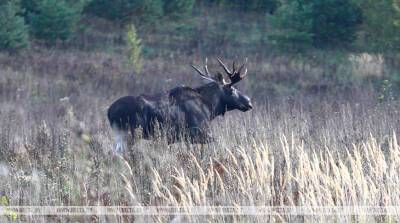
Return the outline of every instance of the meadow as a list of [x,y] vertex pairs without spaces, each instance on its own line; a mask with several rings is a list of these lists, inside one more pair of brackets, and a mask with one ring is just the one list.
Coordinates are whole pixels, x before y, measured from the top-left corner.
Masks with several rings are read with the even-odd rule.
[[[379,60],[355,65],[340,63],[316,64],[276,55],[268,57],[249,57],[249,75],[239,88],[254,99],[254,110],[244,113],[234,111],[212,121],[212,134],[216,140],[206,145],[194,145],[184,142],[168,145],[161,131],[153,140],[142,140],[131,146],[122,156],[111,153],[114,146],[113,135],[106,116],[107,107],[120,96],[165,91],[177,85],[199,86],[202,82],[189,65],[203,63],[204,57],[198,56],[153,57],[144,61],[142,73],[137,73],[124,64],[120,54],[38,49],[22,55],[0,54],[0,194],[2,205],[23,206],[98,206],[249,206],[400,206],[399,172],[400,166],[400,147],[397,140],[399,129],[399,104],[391,95],[385,83],[377,90],[367,84],[362,85],[348,84],[350,79],[360,77],[377,78],[369,73],[372,69],[380,70]],[[1,222],[256,222],[312,222],[329,221],[394,222],[400,220],[395,216],[370,216],[362,214],[355,216],[181,216],[37,216],[33,217],[8,215],[0,217]],[[334,72],[349,75],[334,81],[324,75]],[[210,58],[212,72],[219,69],[214,58]],[[223,58],[228,61],[241,58]],[[365,69],[360,65],[370,66]]]

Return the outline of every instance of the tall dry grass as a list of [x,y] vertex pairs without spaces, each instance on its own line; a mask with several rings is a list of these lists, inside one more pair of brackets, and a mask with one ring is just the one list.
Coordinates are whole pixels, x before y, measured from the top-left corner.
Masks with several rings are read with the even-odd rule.
[[[108,105],[118,96],[143,92],[154,92],[167,89],[179,83],[196,84],[195,76],[186,73],[191,71],[182,65],[192,61],[200,62],[198,58],[190,58],[180,62],[157,59],[145,62],[143,74],[133,74],[116,59],[104,54],[66,53],[42,52],[13,60],[8,57],[2,59],[0,82],[0,196],[7,198],[9,205],[176,205],[184,207],[195,205],[225,205],[232,206],[245,205],[320,206],[372,205],[377,206],[399,205],[399,186],[400,148],[395,134],[399,132],[398,105],[397,101],[376,102],[373,92],[361,89],[344,90],[338,86],[337,91],[322,90],[316,93],[272,97],[251,87],[270,71],[279,67],[285,79],[294,79],[297,64],[277,65],[270,60],[260,65],[250,64],[255,75],[241,88],[258,98],[253,111],[245,113],[232,112],[213,121],[212,134],[217,140],[207,145],[192,145],[184,142],[168,145],[161,133],[152,141],[141,140],[130,147],[122,157],[111,154],[114,144],[105,113]],[[328,221],[397,221],[396,217],[384,216],[373,217],[361,216],[305,216],[301,217],[285,216],[209,216],[205,217],[185,216],[137,217],[105,216],[65,217],[31,217],[17,216],[17,221],[45,222],[68,221],[121,222],[146,221],[205,222]],[[319,72],[314,68],[304,68],[305,72],[315,70],[308,76],[302,76],[301,83],[307,83]],[[13,221],[11,216],[2,216],[0,221]],[[277,83],[284,81],[276,76]]]

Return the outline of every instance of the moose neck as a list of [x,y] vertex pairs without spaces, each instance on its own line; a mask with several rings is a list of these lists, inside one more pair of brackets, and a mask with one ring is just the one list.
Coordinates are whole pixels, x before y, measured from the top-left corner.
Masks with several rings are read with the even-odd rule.
[[202,98],[209,108],[211,113],[211,117],[209,118],[213,119],[218,116],[220,115],[224,115],[227,110],[226,106],[223,101],[220,86],[216,83],[210,83],[203,85],[195,89],[202,97]]

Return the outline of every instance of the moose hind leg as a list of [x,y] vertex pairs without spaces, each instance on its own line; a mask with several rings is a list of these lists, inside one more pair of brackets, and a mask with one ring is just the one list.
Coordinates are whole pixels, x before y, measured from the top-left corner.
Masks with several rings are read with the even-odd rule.
[[127,133],[126,131],[120,129],[114,128],[113,130],[114,132],[116,145],[115,146],[114,152],[118,154],[122,154],[126,149],[127,145],[126,143]]

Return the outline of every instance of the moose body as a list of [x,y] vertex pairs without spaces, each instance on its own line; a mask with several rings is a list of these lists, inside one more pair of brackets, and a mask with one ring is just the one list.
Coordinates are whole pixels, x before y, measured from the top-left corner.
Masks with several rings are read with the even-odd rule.
[[148,139],[154,135],[157,124],[166,134],[168,143],[173,143],[184,138],[188,139],[191,143],[205,143],[212,138],[208,135],[209,122],[219,115],[225,114],[225,112],[236,109],[243,111],[247,111],[251,109],[252,105],[249,98],[234,88],[233,85],[242,79],[240,72],[244,65],[237,71],[230,72],[220,60],[219,61],[231,79],[231,83],[226,83],[220,72],[217,79],[211,78],[206,64],[205,67],[206,75],[194,67],[208,83],[196,88],[192,88],[184,86],[178,86],[162,94],[154,95],[125,96],[115,101],[108,110],[108,118],[111,125],[117,134],[117,142],[116,151],[121,153],[124,149],[124,138],[129,129],[133,136],[138,128],[142,128],[143,138]]
[[167,136],[168,142],[172,143],[179,139],[184,133],[188,133],[189,139],[194,142],[205,143],[207,139],[206,133],[202,130],[207,130],[207,121],[211,121],[213,112],[200,94],[194,89],[183,86],[179,86],[163,94],[152,96],[144,95],[136,96],[130,96],[122,97],[112,104],[108,112],[108,117],[110,122],[113,127],[123,131],[134,130],[140,127],[143,132],[143,138],[147,139],[153,136],[156,124],[169,130]]

